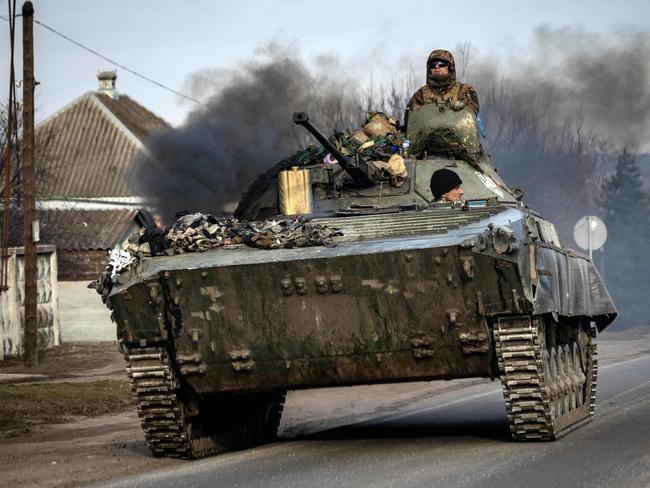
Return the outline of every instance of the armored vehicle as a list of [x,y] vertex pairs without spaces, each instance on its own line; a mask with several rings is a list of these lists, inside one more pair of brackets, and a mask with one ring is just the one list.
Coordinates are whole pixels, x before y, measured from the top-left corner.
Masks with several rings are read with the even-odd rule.
[[[146,440],[155,455],[194,458],[269,441],[277,434],[286,389],[476,377],[501,379],[511,434],[515,440],[554,440],[589,421],[594,414],[597,372],[597,350],[592,338],[615,318],[616,310],[590,258],[563,247],[553,224],[521,203],[522,194],[505,185],[481,147],[474,113],[466,108],[456,112],[442,102],[422,107],[410,116],[406,144],[394,144],[399,135],[393,131],[377,136],[358,134],[352,147],[318,133],[304,113],[294,114],[294,121],[309,130],[322,145],[316,162],[289,159],[258,178],[245,194],[234,216],[241,220],[260,221],[306,218],[313,224],[336,230],[332,246],[261,249],[239,244],[202,252],[140,257],[138,264],[115,280],[108,296]],[[467,200],[460,203],[434,203],[430,188],[432,172],[445,167],[460,175]],[[362,156],[380,137],[393,152],[387,168]]]

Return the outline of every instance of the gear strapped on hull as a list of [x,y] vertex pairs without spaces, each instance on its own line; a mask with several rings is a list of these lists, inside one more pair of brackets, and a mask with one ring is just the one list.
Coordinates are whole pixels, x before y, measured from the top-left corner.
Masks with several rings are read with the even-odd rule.
[[[193,431],[193,418],[188,415],[188,406],[180,399],[181,385],[171,366],[166,348],[158,347],[135,348],[131,347],[126,351],[127,372],[147,444],[155,457],[172,457],[190,459],[196,459],[214,455],[238,446],[234,444],[228,432],[212,435],[200,435]],[[267,424],[263,426],[265,436],[262,440],[253,436],[247,440],[252,444],[263,442],[276,435],[279,425],[285,398],[285,392],[275,392],[272,396],[270,412]]]
[[495,325],[493,333],[500,378],[502,383],[508,419],[512,436],[516,440],[556,440],[590,421],[594,416],[597,372],[597,346],[589,339],[582,349],[578,341],[546,348],[543,328],[540,332],[540,320],[527,317],[508,317],[500,319]]

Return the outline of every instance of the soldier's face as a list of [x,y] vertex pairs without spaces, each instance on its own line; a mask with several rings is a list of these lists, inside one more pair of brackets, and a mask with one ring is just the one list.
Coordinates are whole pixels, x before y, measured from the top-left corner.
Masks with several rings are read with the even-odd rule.
[[444,194],[442,197],[444,201],[449,202],[456,202],[461,201],[463,200],[464,192],[463,187],[459,186]]
[[447,62],[441,61],[434,61],[430,63],[429,67],[432,74],[441,75],[445,75],[449,74],[449,65]]

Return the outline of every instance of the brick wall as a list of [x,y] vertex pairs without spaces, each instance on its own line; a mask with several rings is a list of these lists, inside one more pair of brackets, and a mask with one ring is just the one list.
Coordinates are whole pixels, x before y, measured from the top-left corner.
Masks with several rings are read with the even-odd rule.
[[83,280],[94,281],[104,271],[107,264],[107,253],[103,250],[77,251],[65,250],[58,250],[58,276],[60,281],[79,281]]

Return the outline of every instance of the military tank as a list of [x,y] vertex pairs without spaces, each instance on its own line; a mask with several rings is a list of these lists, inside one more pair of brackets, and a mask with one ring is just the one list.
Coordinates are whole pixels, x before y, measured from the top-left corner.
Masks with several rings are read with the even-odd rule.
[[[317,163],[287,160],[258,178],[244,195],[234,216],[251,221],[308,218],[312,224],[335,230],[333,245],[267,249],[238,245],[201,252],[142,257],[130,270],[119,275],[107,296],[146,439],[154,455],[195,458],[270,441],[277,432],[287,389],[477,377],[500,379],[513,440],[555,440],[593,419],[597,376],[597,350],[594,337],[616,318],[616,309],[590,258],[563,247],[553,224],[522,203],[522,194],[505,185],[481,147],[475,115],[470,109],[453,110],[445,103],[426,105],[411,115],[406,138],[411,144],[392,145],[396,131],[383,132],[385,147],[402,158],[396,171],[361,157],[358,148],[378,139],[356,133],[356,151],[318,133],[304,113],[294,114],[294,122],[308,129],[319,142]],[[466,201],[459,203],[434,203],[429,183],[434,170],[449,167],[462,178]]]

